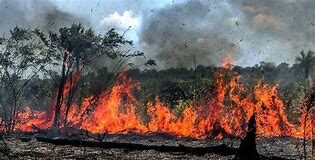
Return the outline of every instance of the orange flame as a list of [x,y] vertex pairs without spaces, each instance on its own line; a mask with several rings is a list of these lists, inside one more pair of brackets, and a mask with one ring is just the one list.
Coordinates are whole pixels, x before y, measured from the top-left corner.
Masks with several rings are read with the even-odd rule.
[[234,58],[233,60],[233,55],[236,51],[237,48],[235,44],[231,44],[231,48],[229,52],[225,54],[227,55],[224,57],[223,58],[221,62],[221,67],[228,69],[232,69],[235,63]]
[[[300,119],[301,124],[294,124],[288,121],[285,111],[285,106],[278,94],[277,90],[278,84],[271,86],[259,80],[253,88],[253,94],[247,94],[248,90],[243,85],[239,83],[239,76],[234,73],[230,81],[226,80],[220,72],[216,72],[216,96],[211,98],[206,104],[202,104],[192,105],[192,102],[187,105],[180,116],[174,114],[170,107],[160,101],[158,97],[154,101],[147,103],[147,115],[149,120],[146,122],[138,115],[137,106],[140,102],[136,98],[133,93],[135,88],[140,91],[140,84],[127,76],[126,72],[122,72],[119,76],[117,81],[110,90],[104,91],[97,100],[92,97],[86,98],[81,105],[72,104],[67,120],[71,126],[80,128],[88,131],[92,133],[127,133],[134,132],[142,134],[153,132],[157,132],[171,134],[180,137],[204,138],[211,137],[220,139],[227,135],[241,137],[245,135],[248,121],[251,115],[256,112],[257,130],[258,137],[268,137],[287,136],[299,138],[303,137],[302,127],[303,119]],[[15,130],[28,131],[34,131],[34,125],[40,128],[46,128],[52,125],[52,117],[50,113],[34,111],[27,107],[24,112],[19,112],[19,124]],[[311,125],[307,125],[306,130],[311,130]],[[63,105],[62,112],[64,112],[65,105]],[[311,135],[307,134],[308,138]]]

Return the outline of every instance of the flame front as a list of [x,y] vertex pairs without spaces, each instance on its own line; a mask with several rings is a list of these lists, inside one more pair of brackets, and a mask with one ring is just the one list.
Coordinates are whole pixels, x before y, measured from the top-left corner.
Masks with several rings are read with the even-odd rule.
[[[285,112],[285,105],[278,95],[277,88],[277,84],[272,86],[264,84],[260,79],[253,88],[253,94],[248,94],[244,86],[239,83],[240,76],[234,74],[228,82],[220,72],[216,72],[216,96],[210,98],[206,104],[197,103],[193,105],[193,102],[189,103],[185,108],[180,116],[174,114],[170,107],[160,101],[158,96],[154,101],[146,103],[148,120],[145,121],[138,115],[137,106],[140,103],[134,95],[134,88],[137,88],[137,92],[141,91],[140,84],[128,77],[126,72],[122,72],[117,81],[110,90],[106,90],[98,97],[89,97],[84,100],[81,105],[72,104],[67,120],[69,126],[76,127],[94,133],[106,133],[110,134],[119,133],[128,133],[133,132],[141,134],[150,133],[165,133],[181,137],[188,137],[204,139],[208,137],[221,138],[227,135],[241,137],[245,135],[248,121],[251,115],[256,112],[257,130],[258,137],[268,137],[287,136],[299,138],[303,137],[304,132],[302,132],[304,122],[302,117],[306,114],[301,114],[300,123],[296,124],[290,123]],[[19,125],[17,125],[16,130],[27,131],[33,131],[35,126],[42,128],[47,128],[52,125],[52,112],[43,112],[33,111],[28,108],[23,112],[18,113]],[[307,124],[305,130],[311,130],[311,125]],[[65,112],[65,105],[62,105],[62,112]],[[310,132],[305,136],[311,137]]]

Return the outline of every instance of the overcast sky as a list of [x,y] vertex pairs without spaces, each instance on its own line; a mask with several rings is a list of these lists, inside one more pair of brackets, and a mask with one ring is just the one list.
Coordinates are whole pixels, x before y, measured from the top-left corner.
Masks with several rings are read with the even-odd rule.
[[207,65],[219,63],[230,52],[237,65],[247,66],[256,64],[262,61],[268,61],[278,64],[282,62],[293,63],[300,50],[315,50],[315,0],[205,0],[201,1],[195,0],[83,0],[0,0],[0,31],[4,32],[16,25],[28,26],[32,27],[39,26],[45,30],[56,30],[60,27],[75,22],[81,22],[92,27],[96,32],[105,33],[108,29],[113,27],[122,33],[131,26],[126,35],[127,38],[134,40],[136,47],[145,52],[148,57],[155,59],[161,68],[178,67],[192,67],[194,55],[197,63]]

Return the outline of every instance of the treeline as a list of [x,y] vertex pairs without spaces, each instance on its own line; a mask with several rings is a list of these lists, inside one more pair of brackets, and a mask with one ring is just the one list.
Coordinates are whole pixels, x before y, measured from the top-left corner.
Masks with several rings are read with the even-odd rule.
[[[80,24],[73,24],[72,26],[60,28],[58,33],[51,32],[46,33],[37,28],[35,29],[15,27],[6,35],[0,38],[0,114],[7,131],[13,131],[18,111],[28,105],[36,110],[47,110],[50,106],[54,106],[54,121],[53,126],[57,127],[66,123],[67,118],[61,120],[60,111],[62,105],[66,104],[66,117],[70,107],[73,103],[80,104],[84,98],[99,95],[105,90],[109,90],[117,79],[117,75],[123,68],[134,67],[128,62],[133,58],[141,57],[145,60],[142,65],[137,66],[154,68],[157,62],[151,59],[145,59],[144,53],[134,49],[132,41],[126,39],[112,28],[103,35],[97,34],[90,28],[86,29]],[[128,75],[141,83],[141,90],[134,93],[140,102],[139,107],[144,107],[148,101],[154,101],[155,97],[159,96],[162,102],[179,111],[186,104],[191,102],[198,103],[203,103],[216,95],[216,74],[220,72],[228,80],[237,75],[241,76],[240,82],[248,89],[249,95],[258,78],[269,84],[279,83],[279,90],[289,109],[298,106],[299,99],[309,92],[309,84],[307,78],[311,72],[310,68],[314,62],[314,51],[302,52],[296,57],[296,63],[291,66],[285,63],[276,66],[270,63],[263,62],[252,67],[244,67],[236,66],[231,70],[213,66],[197,66],[193,69],[179,68],[173,68],[162,70],[147,69],[141,70],[134,68],[128,69]],[[112,68],[109,69],[107,64],[111,64]]]
[[[148,70],[132,69],[127,70],[128,76],[141,83],[141,91],[136,90],[134,93],[139,101],[145,104],[149,101],[154,101],[158,95],[161,101],[174,109],[177,109],[192,101],[199,103],[207,102],[208,99],[216,95],[216,73],[220,72],[229,80],[233,76],[240,75],[239,83],[243,84],[250,93],[258,80],[260,80],[271,85],[278,84],[278,90],[281,97],[286,104],[287,111],[293,114],[298,112],[300,105],[300,101],[310,89],[309,82],[307,78],[309,73],[305,73],[305,63],[298,61],[290,66],[286,63],[282,63],[278,65],[264,62],[251,67],[234,66],[231,70],[213,66],[197,66],[193,69],[181,68],[173,68],[162,70],[156,70],[152,69]],[[76,93],[75,94],[73,103],[80,103],[84,98],[100,94],[102,91],[110,89],[114,82],[116,81],[115,74],[105,67],[92,70],[81,76]],[[44,79],[36,76],[30,83],[26,89],[25,103],[23,104],[32,106],[35,110],[47,110],[52,103],[52,99],[55,95],[57,86],[52,79]],[[309,68],[314,61],[314,57],[310,57]],[[310,50],[309,54],[313,54]]]
[[[125,62],[132,58],[136,57],[143,56],[142,52],[133,49],[133,42],[124,38],[124,36],[119,34],[113,29],[108,30],[105,34],[97,34],[90,28],[87,29],[80,24],[72,24],[71,26],[60,28],[58,32],[49,31],[48,33],[43,31],[38,28],[33,29],[29,28],[16,27],[12,29],[7,33],[0,37],[0,89],[1,127],[5,126],[3,130],[13,132],[18,119],[18,114],[22,107],[29,105],[34,106],[38,109],[42,109],[52,105],[54,106],[53,126],[58,127],[62,124],[66,124],[67,118],[61,120],[61,105],[66,104],[66,111],[65,115],[66,118],[74,99],[78,99],[76,95],[78,87],[78,83],[85,70],[89,70],[94,64],[101,63],[103,67],[107,63],[100,62],[116,63],[117,68],[114,70],[118,71]],[[145,65],[153,64],[149,60]],[[54,100],[47,100],[53,98]]]

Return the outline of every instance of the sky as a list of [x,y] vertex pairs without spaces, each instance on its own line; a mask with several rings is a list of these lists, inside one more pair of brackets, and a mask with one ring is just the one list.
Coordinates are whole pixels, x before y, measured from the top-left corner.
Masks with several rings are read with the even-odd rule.
[[303,50],[315,50],[315,0],[192,0],[26,0],[0,0],[0,32],[3,33],[17,25],[29,27],[39,27],[45,30],[52,30],[57,31],[59,27],[66,26],[74,22],[80,22],[93,28],[97,33],[104,34],[109,28],[115,28],[118,32],[123,33],[128,30],[125,34],[126,38],[133,40],[137,49],[144,51],[147,57],[156,60],[159,68],[182,67],[193,67],[195,57],[197,64],[208,65],[219,65],[224,58],[230,53],[236,65],[251,66],[264,61],[279,64],[283,62],[291,64],[295,62],[295,58]]

